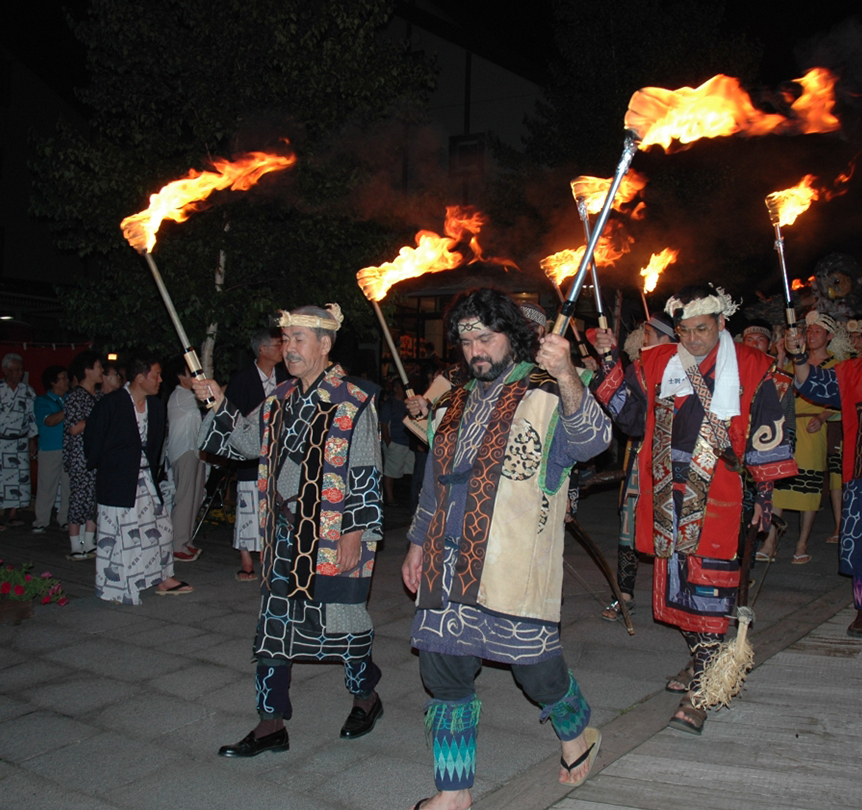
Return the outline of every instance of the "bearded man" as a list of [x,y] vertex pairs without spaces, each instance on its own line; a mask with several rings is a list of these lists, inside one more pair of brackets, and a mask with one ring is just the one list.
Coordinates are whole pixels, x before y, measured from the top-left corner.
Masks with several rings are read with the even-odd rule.
[[429,462],[418,509],[408,535],[411,544],[402,568],[404,584],[417,595],[417,610],[411,632],[413,646],[418,649],[422,679],[433,698],[426,709],[426,725],[434,741],[434,769],[437,794],[414,805],[429,810],[466,810],[470,805],[476,762],[476,737],[481,705],[473,686],[483,658],[508,664],[527,695],[542,706],[542,720],[550,719],[562,747],[560,781],[575,786],[586,780],[600,744],[600,732],[588,726],[590,710],[564,660],[559,635],[564,524],[569,473],[574,463],[592,458],[609,445],[611,424],[580,380],[571,361],[568,342],[554,333],[541,338],[537,354],[535,334],[514,301],[497,290],[479,289],[460,295],[446,315],[447,338],[461,349],[472,379],[442,395],[431,416]]
[[283,723],[293,715],[289,692],[294,661],[338,661],[344,665],[346,687],[353,696],[353,707],[341,730],[341,738],[354,739],[371,732],[384,710],[375,689],[382,674],[371,658],[373,627],[366,607],[377,543],[381,539],[380,446],[378,419],[371,395],[347,379],[342,368],[328,359],[343,317],[337,303],[325,309],[308,305],[281,315],[283,356],[292,379],[279,385],[271,396],[246,416],[220,393],[214,380],[197,381],[193,388],[202,401],[212,390],[217,403],[202,425],[202,450],[236,459],[259,459],[260,524],[262,547],[261,608],[253,650],[257,660],[256,681],[259,724],[237,744],[221,747],[219,756],[248,758],[266,751],[282,752],[289,749],[288,732]]

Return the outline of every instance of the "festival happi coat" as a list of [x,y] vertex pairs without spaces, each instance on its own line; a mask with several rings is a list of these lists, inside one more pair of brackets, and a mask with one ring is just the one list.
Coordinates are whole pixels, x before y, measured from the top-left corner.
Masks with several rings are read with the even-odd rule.
[[[552,622],[559,622],[564,523],[567,501],[566,485],[574,458],[566,468],[549,463],[552,443],[560,418],[557,380],[531,363],[520,362],[505,379],[470,468],[464,473],[454,473],[456,450],[468,429],[462,424],[469,398],[478,383],[475,379],[444,394],[437,403],[430,429],[431,459],[425,486],[434,488],[435,509],[423,543],[423,574],[416,605],[420,609],[441,609],[444,600],[443,579],[444,550],[450,485],[466,483],[467,492],[458,554],[448,602],[474,605],[508,616]],[[589,459],[606,447],[610,437],[610,423],[587,390],[577,413],[568,417],[568,434],[580,433],[578,461]]]

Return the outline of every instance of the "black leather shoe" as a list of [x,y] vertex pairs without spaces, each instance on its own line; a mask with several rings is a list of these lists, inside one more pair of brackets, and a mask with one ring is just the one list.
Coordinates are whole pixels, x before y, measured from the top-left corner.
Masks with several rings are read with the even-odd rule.
[[260,738],[255,738],[253,730],[237,744],[230,746],[224,746],[219,749],[218,755],[225,757],[252,757],[266,751],[283,752],[289,750],[289,738],[287,729],[283,728],[271,734]]
[[365,735],[372,731],[378,719],[382,716],[383,712],[382,700],[378,697],[376,702],[368,713],[359,707],[354,707],[351,711],[341,730],[340,734],[341,738],[348,739],[355,739]]

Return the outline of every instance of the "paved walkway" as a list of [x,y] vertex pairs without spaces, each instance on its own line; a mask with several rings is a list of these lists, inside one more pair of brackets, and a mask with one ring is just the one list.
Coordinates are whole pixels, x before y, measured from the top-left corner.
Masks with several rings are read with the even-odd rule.
[[[220,745],[238,740],[256,723],[250,646],[259,600],[255,586],[234,581],[237,559],[225,527],[211,529],[202,540],[204,554],[195,564],[177,565],[177,573],[197,588],[192,596],[163,598],[147,592],[139,608],[103,604],[92,595],[93,564],[66,562],[67,542],[57,530],[37,537],[20,528],[0,533],[0,557],[14,563],[30,560],[60,576],[73,599],[68,607],[39,607],[35,617],[18,626],[0,625],[0,807],[103,810],[272,808],[339,810],[346,808],[407,808],[433,791],[430,754],[424,742],[422,708],[427,698],[419,680],[417,661],[407,642],[413,606],[399,581],[407,514],[388,510],[386,541],[379,558],[370,607],[376,626],[375,657],[385,673],[379,689],[386,712],[373,733],[357,741],[340,741],[338,731],[351,706],[339,666],[297,665],[290,753],[227,761],[214,755]],[[476,683],[483,704],[475,810],[510,807],[525,810],[659,806],[633,803],[633,772],[659,787],[677,784],[655,761],[687,760],[693,770],[708,770],[715,741],[726,738],[728,725],[750,717],[750,696],[782,694],[768,664],[752,673],[749,690],[733,709],[711,717],[701,739],[663,729],[676,698],[662,691],[665,675],[680,668],[688,656],[678,632],[652,622],[648,605],[652,567],[643,564],[637,590],[636,635],[597,618],[608,589],[596,567],[575,541],[567,541],[567,557],[581,578],[565,576],[562,635],[566,656],[593,708],[593,724],[601,726],[606,737],[598,764],[606,770],[570,797],[554,780],[559,749],[551,727],[538,724],[538,710],[519,694],[508,669],[486,665]],[[786,541],[758,599],[754,640],[760,659],[784,650],[850,604],[849,581],[836,575],[836,547],[812,542],[813,562],[807,566],[789,566],[792,543]],[[822,671],[796,684],[795,703],[776,702],[763,724],[788,729],[799,709],[830,688],[842,710],[816,720],[824,738],[823,755],[837,758],[828,773],[842,772],[847,742],[854,729],[862,693],[857,655],[862,644],[850,641],[849,651],[821,659]],[[580,519],[610,560],[614,560],[616,539],[615,490],[585,497]],[[773,769],[765,757],[760,772],[776,782],[791,767],[789,759],[775,756]],[[826,514],[819,514],[814,537],[832,533]],[[735,807],[713,791],[714,807]],[[841,614],[835,620],[836,636],[850,620]],[[843,805],[829,801],[817,807],[862,806],[862,800]]]

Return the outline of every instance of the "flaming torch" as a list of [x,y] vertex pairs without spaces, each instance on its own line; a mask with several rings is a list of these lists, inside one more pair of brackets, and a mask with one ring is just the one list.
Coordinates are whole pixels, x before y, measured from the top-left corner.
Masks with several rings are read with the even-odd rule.
[[585,279],[586,272],[595,252],[597,244],[607,223],[609,213],[621,184],[630,166],[639,145],[639,139],[634,132],[628,131],[625,139],[623,152],[607,191],[604,202],[596,222],[594,229],[581,259],[570,290],[563,303],[552,331],[560,335],[565,331],[566,323],[574,311],[575,304]]
[[[608,331],[607,318],[604,313],[603,304],[599,283],[595,257],[592,256],[589,263],[592,279],[599,326],[602,330]],[[591,238],[589,216],[586,197],[575,190],[575,181],[572,185],[575,196],[580,219],[581,219],[587,244],[589,244]],[[603,359],[607,365],[612,362],[612,355],[609,350],[603,355]]]
[[645,296],[646,293],[654,291],[660,275],[668,265],[676,261],[679,251],[670,248],[666,248],[658,254],[652,255],[646,267],[640,269],[640,275],[645,278],[641,293],[647,320],[649,320],[650,314]]
[[398,282],[430,273],[453,269],[465,262],[465,256],[457,249],[468,241],[476,260],[482,256],[476,237],[487,220],[482,214],[469,207],[449,206],[447,212],[444,228],[447,237],[442,237],[431,231],[421,230],[415,235],[416,247],[403,246],[396,258],[377,267],[366,267],[357,272],[357,281],[363,293],[371,303],[377,317],[408,397],[413,396],[404,367],[388,326],[379,305],[392,285]]
[[815,176],[809,174],[805,176],[801,182],[792,188],[771,193],[766,197],[765,202],[775,233],[775,248],[778,253],[786,305],[785,311],[788,328],[792,330],[790,334],[795,334],[796,324],[796,316],[791,297],[791,288],[786,263],[783,238],[781,227],[793,224],[801,213],[807,210],[811,203],[818,198],[818,191],[811,186]]
[[[186,177],[168,183],[158,193],[151,195],[149,208],[121,221],[122,233],[131,246],[145,257],[183,348],[184,356],[191,375],[197,379],[205,376],[196,351],[187,336],[151,253],[156,241],[156,235],[163,220],[167,219],[183,223],[214,191],[229,188],[233,190],[248,190],[266,173],[282,170],[296,163],[295,155],[280,156],[261,152],[250,152],[233,163],[219,158],[213,161],[214,171],[198,172],[192,168]],[[210,396],[206,402],[210,408],[216,401]]]

